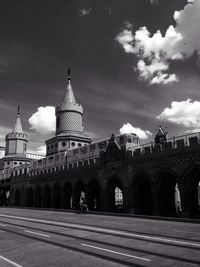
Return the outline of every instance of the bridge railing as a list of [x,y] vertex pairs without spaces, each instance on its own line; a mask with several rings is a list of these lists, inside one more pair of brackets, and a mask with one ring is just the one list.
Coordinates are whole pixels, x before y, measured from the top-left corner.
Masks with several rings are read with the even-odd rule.
[[197,133],[192,133],[179,136],[168,138],[167,141],[159,144],[155,144],[155,142],[151,142],[144,144],[139,145],[132,150],[132,156],[142,155],[147,154],[151,154],[151,153],[164,151],[176,149],[181,149],[187,147],[196,147],[199,143],[200,145],[200,132],[195,132]]

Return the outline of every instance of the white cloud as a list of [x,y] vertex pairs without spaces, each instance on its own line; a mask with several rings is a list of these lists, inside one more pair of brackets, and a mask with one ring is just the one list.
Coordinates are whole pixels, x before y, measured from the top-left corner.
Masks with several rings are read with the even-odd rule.
[[157,115],[157,119],[173,122],[173,123],[184,126],[186,129],[187,127],[187,132],[191,132],[198,131],[200,130],[200,101],[194,101],[190,99],[185,100],[187,101],[183,101],[177,102],[175,101],[171,103],[171,107],[169,108],[165,108],[162,113],[158,116]]
[[37,111],[30,117],[28,121],[31,126],[31,130],[32,129],[39,133],[43,134],[47,134],[52,132],[55,131],[56,121],[55,112],[55,108],[52,106],[47,106],[45,107],[39,107]]
[[38,154],[41,155],[45,155],[46,153],[46,146],[44,145],[40,145],[42,146],[37,147],[33,150],[28,150],[28,153]]
[[83,8],[79,10],[80,12],[80,16],[82,17],[88,15],[92,12],[92,8]]
[[140,139],[146,139],[152,136],[152,133],[148,131],[145,131],[139,128],[133,127],[130,123],[126,122],[128,123],[124,124],[123,125],[120,129],[120,131],[119,129],[120,134],[130,133],[134,133],[137,134]]
[[158,0],[149,0],[151,4],[158,4]]
[[176,28],[172,25],[169,26],[164,35],[161,34],[160,30],[153,34],[151,34],[145,26],[140,28],[133,34],[132,29],[129,24],[128,28],[126,22],[125,27],[117,36],[116,39],[123,47],[126,53],[132,53],[136,55],[138,59],[137,67],[134,69],[140,72],[140,78],[144,80],[148,80],[150,84],[157,83],[165,84],[174,82],[178,80],[175,73],[169,73],[170,62],[174,60],[182,60],[191,56],[196,50],[198,55],[200,55],[200,32],[197,27],[200,25],[200,0],[189,0],[188,3],[183,10],[174,12],[174,19],[176,22]]

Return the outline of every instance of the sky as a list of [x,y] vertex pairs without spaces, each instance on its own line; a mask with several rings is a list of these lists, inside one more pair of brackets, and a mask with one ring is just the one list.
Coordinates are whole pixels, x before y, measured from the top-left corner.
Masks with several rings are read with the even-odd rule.
[[166,127],[170,137],[200,131],[200,59],[200,0],[71,0],[0,0],[0,115],[0,145],[5,145],[5,134],[11,131],[16,120],[17,108],[20,104],[23,130],[29,135],[29,151],[39,153],[44,151],[44,141],[55,135],[55,123],[54,106],[62,101],[67,81],[67,69],[71,67],[71,81],[76,100],[84,107],[83,125],[86,132],[94,139],[101,139],[109,137],[112,133],[116,134],[131,131],[139,135],[143,144],[153,140],[159,125]]

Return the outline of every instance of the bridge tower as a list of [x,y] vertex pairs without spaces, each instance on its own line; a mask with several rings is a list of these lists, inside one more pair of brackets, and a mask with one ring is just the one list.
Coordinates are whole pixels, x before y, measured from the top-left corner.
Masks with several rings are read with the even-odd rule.
[[20,116],[20,107],[18,107],[17,116],[17,118],[13,129],[12,132],[8,133],[5,138],[6,143],[5,156],[5,157],[0,160],[0,169],[9,169],[7,168],[18,166],[18,165],[27,162],[31,162],[29,161],[31,160],[26,157],[27,152],[28,136],[27,134],[23,132]]
[[67,79],[67,85],[65,90],[64,97],[62,103],[56,105],[56,111],[55,109],[56,119],[56,132],[54,137],[46,141],[46,146],[47,156],[55,154],[62,151],[65,151],[91,143],[91,139],[87,136],[83,129],[82,123],[83,109],[82,105],[78,104],[75,99],[71,83],[71,71],[69,68]]

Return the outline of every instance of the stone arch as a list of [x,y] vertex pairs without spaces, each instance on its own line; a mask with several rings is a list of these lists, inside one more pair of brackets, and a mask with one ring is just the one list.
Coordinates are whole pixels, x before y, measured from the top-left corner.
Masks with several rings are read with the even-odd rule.
[[186,169],[184,172],[182,184],[183,188],[184,208],[186,207],[187,208],[189,217],[194,218],[200,218],[200,165],[195,164]]
[[72,188],[71,183],[67,182],[65,184],[64,182],[63,189],[63,208],[66,209],[71,209],[72,207]]
[[152,187],[152,183],[151,179],[148,174],[147,174],[144,172],[140,172],[135,175],[133,179],[133,189],[134,193],[135,213],[137,214],[148,215],[152,215],[153,213],[153,204]]
[[[107,195],[108,207],[108,211],[113,212],[121,212],[123,211],[124,197],[124,186],[120,179],[121,178],[116,177],[112,177],[109,181],[107,185]],[[122,203],[116,203],[116,198],[122,198]],[[122,192],[120,194],[119,190],[117,194],[116,189],[118,189]],[[115,195],[118,194],[118,196]],[[119,196],[120,195],[122,196]]]
[[21,198],[20,190],[18,189],[16,189],[15,193],[14,202],[15,206],[20,206]]
[[29,207],[33,207],[33,189],[34,188],[31,187],[27,188],[26,193],[26,205]]
[[94,211],[99,211],[100,209],[100,186],[97,180],[93,179],[88,183],[88,206],[89,210]]
[[43,197],[43,207],[46,208],[50,208],[51,206],[51,189],[49,185],[45,185],[43,189],[43,195],[42,193]]
[[36,186],[34,197],[34,206],[37,207],[41,207],[42,205],[42,196],[41,187],[40,186]]
[[73,201],[74,205],[73,203],[75,209],[80,209],[80,204],[79,206],[80,200],[81,192],[84,192],[85,193],[86,201],[87,203],[87,197],[86,186],[84,182],[80,180],[75,184],[73,197]]
[[61,187],[59,183],[55,183],[53,186],[52,191],[52,208],[59,209],[61,208]]
[[176,174],[170,170],[166,169],[168,170],[161,170],[157,175],[155,181],[157,182],[155,183],[156,189],[156,193],[157,209],[156,214],[162,216],[173,217],[177,215],[176,213],[175,198],[175,190],[176,186],[178,183]]

